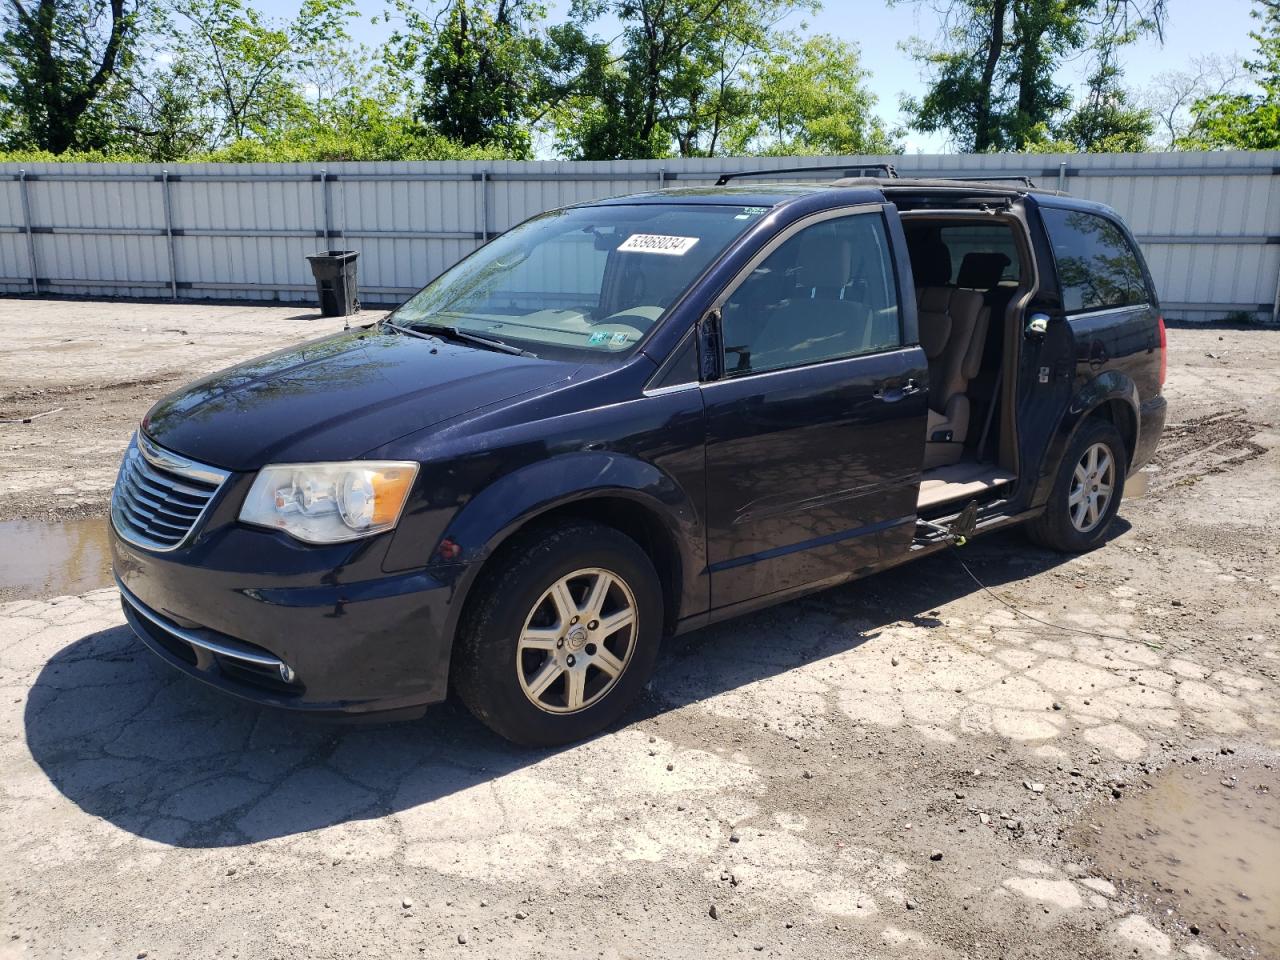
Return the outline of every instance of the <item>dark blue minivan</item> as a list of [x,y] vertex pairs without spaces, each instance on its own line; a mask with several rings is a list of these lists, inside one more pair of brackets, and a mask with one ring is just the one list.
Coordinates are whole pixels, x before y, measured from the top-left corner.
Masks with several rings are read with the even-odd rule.
[[160,401],[147,413],[125,455],[110,507],[114,564],[126,617],[143,642],[166,661],[206,683],[262,704],[326,714],[417,713],[454,690],[483,722],[512,741],[546,746],[588,736],[617,719],[650,677],[662,638],[942,550],[952,540],[1024,522],[1034,540],[1062,551],[1086,551],[1104,540],[1129,478],[1149,459],[1164,423],[1165,332],[1151,278],[1132,235],[1111,209],[1016,182],[910,180],[884,175],[796,185],[733,185],[664,191],[572,206],[533,218],[472,253],[383,320],[216,373]]

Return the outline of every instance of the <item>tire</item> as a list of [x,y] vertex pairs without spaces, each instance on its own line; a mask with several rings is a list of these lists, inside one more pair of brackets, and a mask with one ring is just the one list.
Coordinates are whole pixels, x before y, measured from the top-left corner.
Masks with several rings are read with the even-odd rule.
[[616,721],[637,698],[654,670],[662,633],[665,608],[659,578],[648,556],[635,541],[610,527],[573,520],[561,526],[536,528],[509,544],[473,587],[471,602],[462,620],[454,654],[453,684],[461,699],[479,720],[503,738],[525,746],[556,746],[589,737]]
[[[1078,553],[1092,550],[1104,542],[1122,499],[1128,463],[1128,454],[1122,437],[1113,424],[1099,418],[1089,418],[1081,425],[1063,457],[1045,512],[1028,524],[1028,534],[1034,542],[1061,552]],[[1089,470],[1089,458],[1094,451],[1098,452],[1097,469],[1093,474]],[[1104,480],[1111,479],[1109,494],[1103,503],[1099,498],[1109,485]],[[1109,460],[1109,474],[1103,470],[1104,454]],[[1091,495],[1095,498],[1091,507],[1088,500]]]

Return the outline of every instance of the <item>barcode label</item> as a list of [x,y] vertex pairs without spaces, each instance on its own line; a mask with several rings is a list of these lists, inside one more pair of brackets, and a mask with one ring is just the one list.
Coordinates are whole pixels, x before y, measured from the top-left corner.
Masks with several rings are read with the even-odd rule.
[[616,249],[623,252],[636,252],[675,256],[683,256],[697,243],[699,238],[663,235],[633,234]]

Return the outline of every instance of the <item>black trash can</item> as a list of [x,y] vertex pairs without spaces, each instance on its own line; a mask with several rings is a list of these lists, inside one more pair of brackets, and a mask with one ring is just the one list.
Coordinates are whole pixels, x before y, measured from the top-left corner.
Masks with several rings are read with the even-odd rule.
[[356,313],[359,309],[356,262],[359,252],[347,250],[330,250],[324,253],[307,256],[315,279],[320,310],[323,316],[344,316]]

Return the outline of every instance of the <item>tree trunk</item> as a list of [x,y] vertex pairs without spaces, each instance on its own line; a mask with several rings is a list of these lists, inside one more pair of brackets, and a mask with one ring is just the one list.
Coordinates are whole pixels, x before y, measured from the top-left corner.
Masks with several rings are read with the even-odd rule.
[[79,121],[114,74],[115,66],[129,26],[129,20],[124,11],[124,0],[110,0],[111,26],[107,41],[93,75],[78,89],[68,89],[69,82],[55,51],[59,44],[56,0],[41,0],[34,18],[23,18],[23,27],[31,33],[35,61],[38,65],[38,84],[44,103],[43,123],[33,125],[38,147],[59,155],[77,146]]
[[1038,82],[1043,56],[1043,51],[1039,35],[1035,32],[1037,19],[1029,9],[1015,13],[1016,42],[1020,56],[1018,70],[1017,123],[1013,131],[1013,149],[1024,150],[1029,140],[1028,133],[1038,120],[1038,115],[1044,112],[1043,104],[1038,102]]
[[985,152],[997,145],[991,118],[992,108],[992,87],[996,68],[1004,47],[1004,23],[1008,0],[995,0],[992,9],[992,18],[989,44],[981,76],[978,100],[975,109],[974,138],[974,152]]

